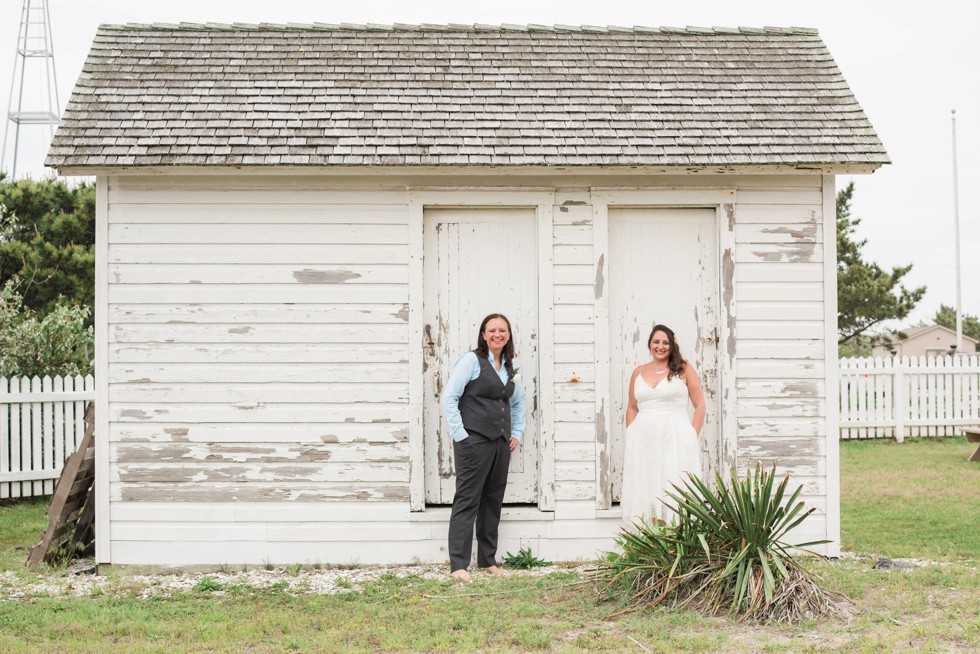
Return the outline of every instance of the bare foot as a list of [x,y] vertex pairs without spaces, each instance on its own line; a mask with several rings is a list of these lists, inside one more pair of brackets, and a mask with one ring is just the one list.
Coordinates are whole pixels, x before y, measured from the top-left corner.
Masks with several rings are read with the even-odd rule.
[[495,565],[483,568],[480,569],[483,571],[493,575],[502,575],[506,573],[502,569]]
[[470,574],[464,569],[459,569],[452,572],[450,576],[456,580],[466,582],[471,580]]

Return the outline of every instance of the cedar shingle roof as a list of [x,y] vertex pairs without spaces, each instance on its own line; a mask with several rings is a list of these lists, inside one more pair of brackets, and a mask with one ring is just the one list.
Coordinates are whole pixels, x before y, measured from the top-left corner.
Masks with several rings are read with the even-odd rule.
[[152,166],[517,165],[572,166],[644,166],[856,165],[874,168],[889,161],[885,150],[815,29],[673,29],[521,26],[227,25],[129,25],[101,26],[49,152],[46,165],[61,168]]

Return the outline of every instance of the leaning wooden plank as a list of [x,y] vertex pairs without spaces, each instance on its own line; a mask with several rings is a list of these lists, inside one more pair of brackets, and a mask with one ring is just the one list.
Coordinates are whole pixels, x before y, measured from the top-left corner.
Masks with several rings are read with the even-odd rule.
[[[45,559],[60,528],[65,522],[64,512],[77,480],[79,471],[86,455],[86,451],[92,446],[94,435],[94,403],[90,402],[85,413],[85,420],[86,426],[83,438],[76,452],[71,455],[65,463],[63,470],[48,508],[49,524],[39,543],[32,548],[28,557],[27,566],[31,569],[35,569]],[[76,505],[72,510],[78,510]]]
[[[91,495],[91,492],[85,492],[69,499],[57,521],[52,523],[46,532],[47,540],[47,549],[41,560],[50,560],[51,555],[56,552],[68,541],[80,542],[83,550],[86,542],[82,540],[82,533],[79,529],[79,520],[83,509]],[[91,491],[91,482],[88,490]]]
[[75,480],[74,484],[72,485],[69,497],[86,494],[94,479],[94,475],[85,475],[87,476],[78,475]]
[[962,432],[966,435],[969,443],[978,443],[978,446],[968,460],[972,462],[980,462],[980,426],[974,427],[965,427],[961,428]]
[[72,497],[67,501],[63,510],[62,511],[62,516],[65,520],[65,523],[70,522],[73,513],[82,508],[88,498],[88,493],[85,493]]
[[94,487],[77,520],[74,539],[82,547],[78,554],[81,556],[88,556],[94,554],[95,538],[94,539],[95,521],[95,514]]
[[53,550],[55,548],[70,536],[74,526],[68,523],[61,525],[51,533],[50,546]]

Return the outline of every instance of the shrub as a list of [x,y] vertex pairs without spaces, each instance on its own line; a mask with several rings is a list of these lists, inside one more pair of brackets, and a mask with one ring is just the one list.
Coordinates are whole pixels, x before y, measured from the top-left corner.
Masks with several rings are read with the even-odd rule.
[[843,616],[846,598],[825,590],[793,554],[825,541],[789,545],[782,539],[813,512],[798,501],[802,486],[787,498],[788,475],[777,486],[775,470],[767,471],[760,465],[740,480],[733,469],[731,485],[716,474],[716,491],[693,474],[669,495],[675,503],[676,518],[671,524],[638,522],[632,529],[624,529],[617,541],[622,553],[611,553],[604,568],[611,590],[625,593],[628,606],[617,614],[655,606],[689,607],[711,615],[724,612],[765,622],[800,622],[824,615]]
[[26,306],[17,290],[16,280],[9,280],[0,290],[0,377],[29,376],[57,376],[88,374],[92,371],[92,357],[94,350],[94,329],[86,324],[92,312],[87,306],[58,304],[47,314],[43,316]]
[[22,280],[20,291],[25,305],[42,314],[49,313],[58,303],[92,305],[94,301],[95,188],[92,183],[70,184],[60,179],[33,180],[29,179],[9,180],[0,179],[0,286],[15,277]]

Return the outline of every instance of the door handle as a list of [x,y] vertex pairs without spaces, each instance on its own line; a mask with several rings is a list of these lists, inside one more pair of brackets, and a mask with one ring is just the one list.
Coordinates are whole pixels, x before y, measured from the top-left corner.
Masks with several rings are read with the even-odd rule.
[[434,353],[435,346],[435,342],[432,338],[431,331],[431,325],[427,324],[424,327],[424,334],[423,347],[427,349],[432,353]]

